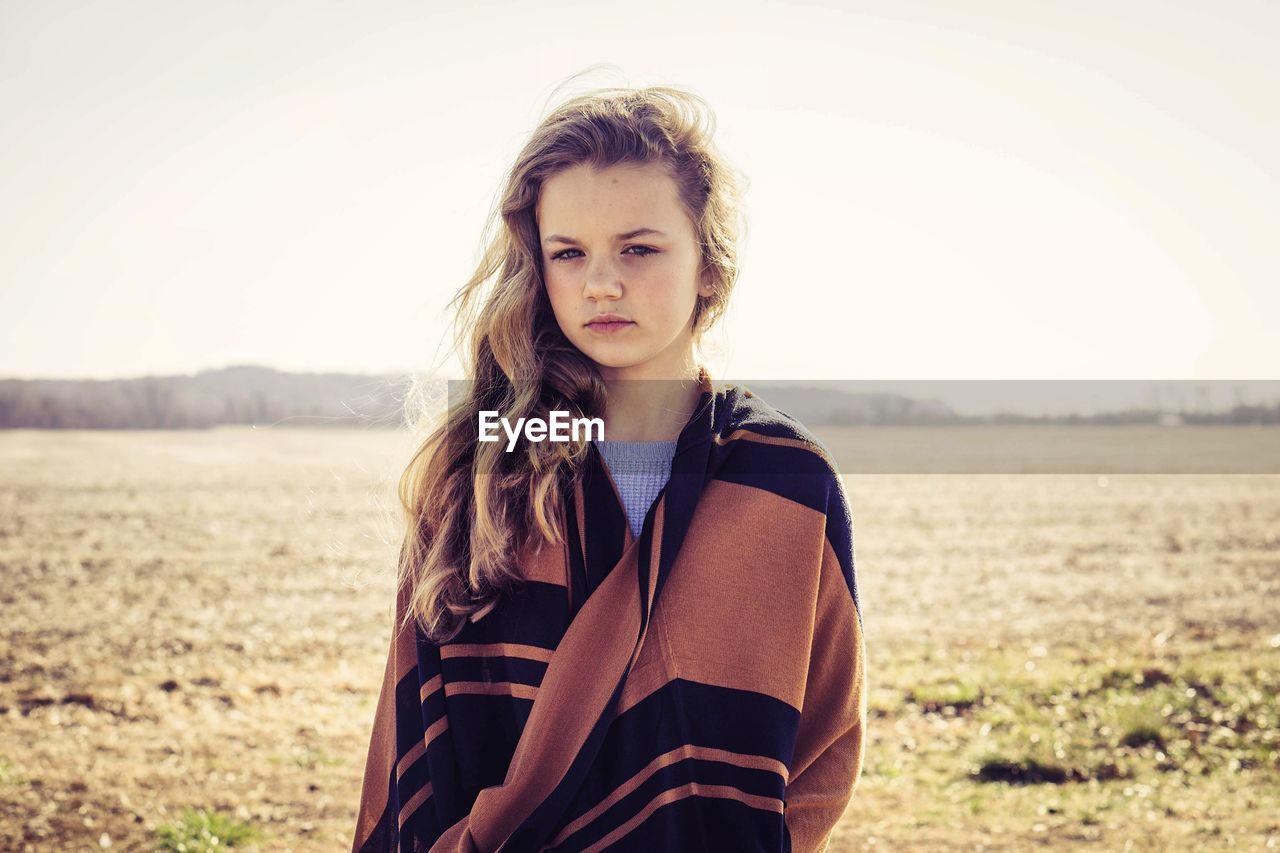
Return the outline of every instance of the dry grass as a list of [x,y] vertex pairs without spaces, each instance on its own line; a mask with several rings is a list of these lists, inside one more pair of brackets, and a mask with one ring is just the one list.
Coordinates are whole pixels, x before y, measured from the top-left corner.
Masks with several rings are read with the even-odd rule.
[[[850,475],[868,645],[871,711],[864,776],[830,849],[1019,849],[1076,843],[1108,850],[1280,846],[1280,725],[1280,476],[1110,475],[1105,482],[1083,475]],[[388,432],[220,429],[193,433],[7,432],[0,439],[0,562],[4,617],[0,627],[0,849],[149,848],[201,809],[225,816],[211,831],[261,830],[270,849],[349,849],[373,702],[384,663],[397,535],[392,487],[410,446],[405,435]]]

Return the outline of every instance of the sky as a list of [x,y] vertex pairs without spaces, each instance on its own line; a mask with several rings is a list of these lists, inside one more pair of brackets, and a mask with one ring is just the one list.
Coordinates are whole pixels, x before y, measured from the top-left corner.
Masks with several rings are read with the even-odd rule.
[[1280,187],[1280,4],[1268,2],[813,2],[592,4],[468,2],[5,2],[0,18],[0,377],[99,378],[184,373],[245,363],[302,371],[384,372],[435,368],[456,376],[446,304],[478,263],[481,235],[503,175],[530,132],[558,100],[596,86],[670,84],[693,90],[713,106],[720,150],[748,178],[741,274],[706,361],[720,377],[791,379],[1272,379],[1280,365]]

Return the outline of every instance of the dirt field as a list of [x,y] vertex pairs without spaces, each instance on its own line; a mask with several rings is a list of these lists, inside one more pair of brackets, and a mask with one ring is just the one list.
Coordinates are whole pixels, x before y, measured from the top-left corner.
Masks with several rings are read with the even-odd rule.
[[[868,648],[871,710],[864,775],[830,850],[971,850],[1082,846],[1101,850],[1280,849],[1280,476],[1134,475],[849,475]],[[184,808],[217,811],[230,827],[257,828],[262,850],[349,850],[372,711],[389,635],[393,559],[399,542],[393,485],[410,447],[406,434],[312,429],[220,429],[206,432],[11,432],[0,435],[0,850],[153,849],[161,837],[182,837]]]

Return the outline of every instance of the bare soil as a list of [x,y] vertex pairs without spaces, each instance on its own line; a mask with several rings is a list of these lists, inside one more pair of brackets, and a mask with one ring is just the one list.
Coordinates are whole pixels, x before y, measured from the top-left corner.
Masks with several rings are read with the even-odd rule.
[[[1280,475],[851,475],[846,478],[854,514],[858,574],[867,635],[871,708],[864,773],[830,850],[1024,849],[1074,845],[1108,849],[1280,848],[1280,708]],[[156,831],[188,807],[222,810],[267,832],[266,850],[349,850],[374,701],[385,661],[400,522],[394,483],[413,445],[407,432],[233,428],[191,432],[8,432],[0,436],[0,850],[153,849]],[[1031,754],[1051,764],[1046,782],[1018,763]],[[1153,732],[1125,720],[1130,707],[1155,716]]]

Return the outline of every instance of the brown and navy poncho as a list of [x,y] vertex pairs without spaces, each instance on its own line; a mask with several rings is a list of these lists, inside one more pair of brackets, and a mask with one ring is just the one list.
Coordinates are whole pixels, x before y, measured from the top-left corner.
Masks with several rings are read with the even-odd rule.
[[[847,494],[828,451],[805,427],[740,386],[714,384],[703,370],[701,401],[679,436],[670,479],[649,510],[639,537],[632,537],[617,490],[594,446],[584,476],[566,493],[568,543],[527,548],[517,556],[527,585],[443,646],[430,642],[412,625],[393,634],[368,749],[353,851],[804,851],[821,851],[854,792],[863,766],[866,695],[864,640],[854,561],[853,528]],[[408,604],[403,589],[397,599],[397,620]]]

